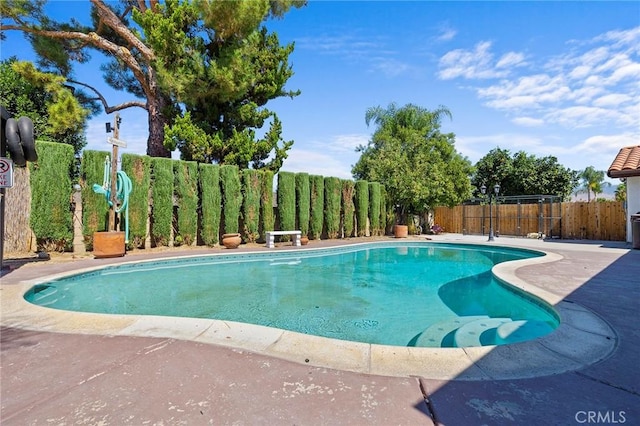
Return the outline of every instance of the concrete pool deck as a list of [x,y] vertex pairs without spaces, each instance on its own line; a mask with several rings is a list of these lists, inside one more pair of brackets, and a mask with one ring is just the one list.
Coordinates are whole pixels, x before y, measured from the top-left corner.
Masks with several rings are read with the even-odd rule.
[[[16,306],[15,296],[35,281],[76,269],[176,254],[133,254],[117,259],[82,259],[71,262],[39,262],[13,270],[2,277],[1,424],[74,423],[78,422],[114,424],[452,424],[577,424],[590,422],[640,424],[640,375],[636,367],[640,338],[636,317],[640,302],[640,250],[631,250],[623,243],[517,239],[501,237],[492,244],[538,249],[552,254],[549,262],[512,266],[496,273],[553,301],[567,325],[587,336],[567,344],[569,336],[560,329],[549,338],[565,345],[540,348],[520,344],[493,348],[468,348],[461,363],[449,352],[426,361],[408,348],[381,347],[381,362],[372,348],[348,358],[350,351],[337,352],[340,345],[326,344],[326,339],[302,341],[266,330],[256,336],[239,327],[234,334],[221,328],[226,324],[200,324],[204,329],[191,330],[179,319],[146,319],[131,323],[131,318],[111,318],[54,311],[56,315],[41,315],[25,306]],[[436,241],[484,243],[487,238],[447,234],[429,237]],[[207,336],[225,333],[233,348]],[[257,340],[274,353],[241,343]],[[179,255],[220,252],[225,250],[192,250]],[[309,247],[340,244],[345,242],[312,242]],[[401,359],[384,351],[407,352]],[[585,340],[599,342],[593,347],[584,346]],[[322,357],[335,363],[328,369]],[[557,370],[558,360],[568,364]],[[115,333],[113,322],[122,322]],[[35,311],[53,311],[34,306]],[[274,250],[290,250],[282,245]]]

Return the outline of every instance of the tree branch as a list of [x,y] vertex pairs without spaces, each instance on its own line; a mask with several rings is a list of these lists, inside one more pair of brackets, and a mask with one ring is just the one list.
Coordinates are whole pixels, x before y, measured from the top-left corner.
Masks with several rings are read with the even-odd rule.
[[105,4],[102,0],[91,0],[102,20],[117,33],[137,49],[149,63],[155,58],[154,52],[135,36],[126,25],[124,25],[120,18],[108,7]]
[[97,97],[93,99],[98,100],[102,103],[104,109],[107,114],[122,110],[131,107],[139,107],[147,110],[146,103],[141,101],[130,101],[122,103],[118,105],[113,106],[109,106],[106,100],[102,94],[98,90],[92,86],[88,84],[73,80],[68,79],[67,82],[85,87],[89,89],[95,93]]

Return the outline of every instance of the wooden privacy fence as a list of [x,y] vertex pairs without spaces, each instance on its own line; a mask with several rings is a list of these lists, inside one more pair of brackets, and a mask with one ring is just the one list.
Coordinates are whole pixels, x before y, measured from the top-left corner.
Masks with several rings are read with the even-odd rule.
[[[568,239],[577,239],[622,241],[626,240],[626,214],[623,202],[615,201],[605,202],[573,202],[522,204],[493,204],[492,209],[493,228],[498,235],[525,236],[531,233],[542,233],[549,237]],[[479,205],[460,205],[452,208],[438,207],[434,209],[434,222],[444,228],[446,232],[481,235],[488,235],[490,226],[489,205],[485,204]]]

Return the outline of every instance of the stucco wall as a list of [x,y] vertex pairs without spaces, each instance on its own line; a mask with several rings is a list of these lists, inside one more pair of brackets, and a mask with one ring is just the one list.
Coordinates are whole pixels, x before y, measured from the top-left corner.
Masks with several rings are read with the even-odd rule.
[[627,221],[627,241],[632,243],[632,236],[630,215],[640,212],[640,176],[636,176],[627,178],[627,212],[628,216]]

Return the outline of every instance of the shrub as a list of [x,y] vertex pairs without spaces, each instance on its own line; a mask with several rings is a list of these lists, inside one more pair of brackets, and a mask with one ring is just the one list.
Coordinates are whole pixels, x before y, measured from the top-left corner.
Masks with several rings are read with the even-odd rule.
[[234,165],[220,165],[220,178],[223,206],[223,228],[225,234],[234,233],[238,233],[239,229],[239,222],[242,199],[241,186],[238,166]]
[[309,231],[310,211],[310,182],[308,173],[297,173],[295,176],[296,193],[297,223],[297,227],[303,236],[308,236]]
[[256,242],[259,237],[259,226],[261,190],[261,182],[258,170],[252,169],[242,169],[243,195],[243,225],[245,238],[249,242]]
[[260,231],[264,241],[265,232],[274,230],[275,222],[273,203],[273,179],[274,175],[272,171],[268,170],[260,170],[261,190],[261,194]]
[[173,198],[174,184],[173,161],[168,158],[153,157],[151,161],[152,170],[151,175],[152,210],[151,215],[151,230],[152,246],[168,246],[171,239],[173,216]]
[[71,248],[73,240],[73,218],[70,205],[73,190],[71,178],[75,162],[73,146],[66,144],[37,141],[37,149],[39,159],[36,165],[31,163],[30,183],[32,192],[30,225],[36,237],[38,249],[48,251],[64,251]]
[[209,246],[212,246],[219,243],[219,236],[222,210],[221,201],[220,174],[219,165],[199,163],[199,172],[200,198],[201,202],[200,209],[201,220],[200,237],[203,243]]
[[353,199],[354,195],[355,183],[351,180],[342,180],[342,216],[344,236],[347,238],[354,236],[354,216],[355,208]]
[[104,185],[105,171],[105,163],[110,163],[110,154],[105,151],[84,150],[82,155],[81,166],[81,177],[80,182],[82,189],[83,211],[83,233],[85,242],[88,250],[92,250],[94,232],[104,231],[108,231],[108,222],[109,206],[106,197],[102,194],[94,192],[93,187],[94,183],[100,186]]
[[380,217],[380,202],[381,197],[380,188],[380,184],[377,182],[369,182],[369,208],[370,230],[371,235],[377,236],[382,234],[381,230]]
[[309,239],[320,239],[322,234],[324,218],[324,180],[323,176],[315,175],[310,175],[310,232]]
[[324,177],[325,200],[324,211],[325,227],[328,238],[333,239],[338,238],[340,229],[341,188],[340,181],[337,177]]
[[[280,171],[278,174],[277,198],[278,202],[277,208],[280,227],[281,230],[293,230],[295,227],[295,175],[291,172]],[[288,241],[290,237],[286,235],[281,237],[281,240]]]
[[[174,188],[177,207],[176,222],[174,242],[178,242],[181,244],[192,245],[196,242],[198,222],[198,166],[196,162],[190,161],[174,161],[175,188]],[[176,237],[180,237],[179,241]]]
[[130,245],[137,248],[144,248],[147,233],[149,204],[149,193],[151,176],[150,171],[150,157],[146,156],[131,154],[122,154],[122,169],[129,177],[132,183],[132,190],[129,196],[128,205],[128,224]]
[[357,236],[367,236],[367,224],[369,205],[369,189],[368,182],[364,180],[358,180],[355,184],[355,206],[357,222]]

